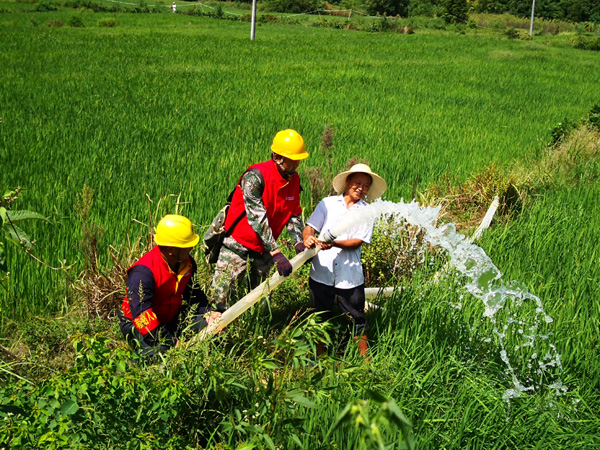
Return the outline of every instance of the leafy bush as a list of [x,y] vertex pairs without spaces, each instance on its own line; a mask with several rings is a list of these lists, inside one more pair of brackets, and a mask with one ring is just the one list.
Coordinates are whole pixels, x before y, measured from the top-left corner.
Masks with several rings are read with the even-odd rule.
[[428,248],[423,242],[423,232],[418,228],[409,225],[404,221],[399,222],[391,218],[383,218],[376,223],[371,243],[363,248],[363,266],[366,286],[373,287],[395,286],[409,284],[418,270],[427,269],[434,263],[434,257],[439,256],[439,252]]
[[[235,448],[242,442],[261,448],[275,448],[274,442],[302,444],[306,426],[313,426],[306,418],[307,413],[323,406],[336,414],[348,401],[346,386],[358,387],[364,381],[355,368],[338,363],[334,372],[314,361],[316,341],[331,342],[327,324],[321,324],[315,315],[295,316],[283,330],[267,338],[255,335],[255,325],[232,328],[219,342],[220,351],[216,351],[209,341],[172,349],[154,366],[138,359],[127,347],[101,336],[77,335],[72,339],[75,356],[75,364],[64,372],[43,380],[33,381],[12,375],[5,369],[0,375],[0,447],[64,449],[99,448],[123,448],[123,442],[128,442],[126,448]],[[342,413],[329,435],[357,414],[369,419],[369,424],[381,425],[386,418],[400,428],[405,439],[409,437],[409,425],[393,401],[373,393],[369,396],[380,408],[373,418],[367,417],[366,403],[356,403],[360,408],[351,408],[351,416]],[[383,442],[381,436],[369,434],[374,428],[369,427],[359,431],[365,439]],[[327,430],[317,426],[315,439],[323,438]],[[14,378],[5,383],[7,375]]]
[[112,17],[108,17],[110,18],[104,18],[99,20],[98,22],[98,26],[101,27],[115,27],[117,23],[116,18]]
[[80,15],[72,15],[67,21],[67,25],[71,27],[85,27],[83,20]]
[[436,17],[441,15],[443,11],[441,4],[438,0],[411,0],[409,4],[408,11],[408,15],[412,17],[417,16]]
[[365,0],[365,6],[368,14],[373,15],[379,15],[396,16],[398,15],[404,17],[408,16],[409,0]]
[[463,23],[467,23],[469,17],[468,12],[469,8],[466,0],[446,0],[444,4],[443,12],[442,17],[446,22],[450,24]]
[[506,36],[510,39],[517,39],[519,36],[519,32],[513,27],[509,27],[505,30],[504,35]]
[[592,37],[578,36],[574,43],[574,47],[579,49],[596,51],[600,51],[600,37]]
[[39,12],[43,12],[56,11],[57,7],[50,3],[46,2],[40,2],[35,6],[34,11]]
[[590,111],[589,113],[588,120],[589,124],[598,131],[600,131],[600,104],[596,104],[598,105],[593,106]]
[[564,137],[568,135],[572,130],[576,128],[577,124],[575,121],[566,118],[551,129],[551,138],[550,145],[556,144],[564,139]]
[[269,0],[265,6],[265,10],[270,11],[276,12],[295,13],[304,13],[320,9],[321,5],[320,0]]

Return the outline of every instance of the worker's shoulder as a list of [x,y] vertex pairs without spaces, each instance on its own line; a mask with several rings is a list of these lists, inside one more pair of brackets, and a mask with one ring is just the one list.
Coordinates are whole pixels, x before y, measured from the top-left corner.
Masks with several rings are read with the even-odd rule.
[[154,275],[151,269],[147,265],[136,264],[130,268],[127,272],[127,284],[130,285],[132,284],[139,285],[141,282],[143,285],[148,284],[154,284]]

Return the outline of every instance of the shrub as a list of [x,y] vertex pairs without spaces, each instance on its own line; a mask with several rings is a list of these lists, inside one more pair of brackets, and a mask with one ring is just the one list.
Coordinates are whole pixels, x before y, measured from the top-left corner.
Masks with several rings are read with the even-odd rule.
[[368,14],[373,15],[380,15],[395,16],[399,15],[405,17],[408,15],[408,0],[368,0],[364,3]]
[[57,7],[47,2],[40,2],[35,6],[34,11],[39,12],[43,12],[56,11]]
[[578,36],[574,44],[574,47],[579,49],[596,51],[600,51],[600,37],[592,37]]
[[519,38],[519,32],[513,27],[509,27],[505,30],[504,35],[506,36],[510,39],[515,39]]
[[551,131],[551,140],[550,145],[555,144],[563,140],[565,136],[569,134],[572,130],[576,128],[577,124],[573,121],[567,118],[566,117],[563,121],[558,123]]
[[468,21],[468,5],[466,0],[446,0],[444,4],[444,9],[442,15],[442,17],[448,24],[465,23]]
[[73,27],[84,27],[83,19],[78,15],[74,15],[69,18],[67,22],[68,26]]
[[304,13],[316,10],[320,8],[320,3],[316,0],[270,0],[266,5],[265,9],[269,11],[291,13]]
[[112,17],[108,17],[110,18],[104,18],[99,20],[98,22],[98,26],[101,27],[115,27],[116,25],[116,18]]
[[423,235],[422,231],[410,226],[404,221],[398,222],[391,218],[383,218],[376,223],[370,245],[364,246],[362,254],[365,285],[381,287],[391,285],[405,284],[411,280],[416,269],[429,262],[428,258],[424,256],[422,239]]
[[590,126],[594,128],[598,131],[600,131],[600,104],[598,104],[591,108],[588,118],[588,122]]

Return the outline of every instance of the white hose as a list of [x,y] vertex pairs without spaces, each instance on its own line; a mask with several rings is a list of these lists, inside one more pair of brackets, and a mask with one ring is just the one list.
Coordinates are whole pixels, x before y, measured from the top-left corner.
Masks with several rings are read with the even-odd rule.
[[[224,312],[220,318],[215,320],[207,327],[200,331],[200,333],[193,338],[190,343],[200,340],[204,340],[213,335],[219,332],[262,298],[269,293],[285,280],[289,278],[280,276],[277,272],[253,290]],[[292,273],[296,272],[304,263],[316,255],[320,249],[318,245],[315,249],[307,249],[290,260],[293,269]]]

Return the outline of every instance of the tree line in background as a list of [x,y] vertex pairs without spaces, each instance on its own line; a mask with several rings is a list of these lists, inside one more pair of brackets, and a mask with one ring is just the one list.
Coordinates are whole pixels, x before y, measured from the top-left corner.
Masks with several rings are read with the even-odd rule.
[[[530,17],[532,7],[532,0],[343,0],[336,2],[327,3],[321,0],[267,0],[264,4],[267,9],[276,12],[300,13],[323,9],[326,5],[332,9],[353,9],[366,12],[371,15],[382,15],[407,17],[414,16],[444,17],[448,22],[467,22],[469,12],[500,14],[507,13],[517,16]],[[600,0],[536,0],[534,16],[550,20],[554,19],[575,22],[591,22],[600,23]],[[237,0],[243,3],[251,3],[253,0]]]

